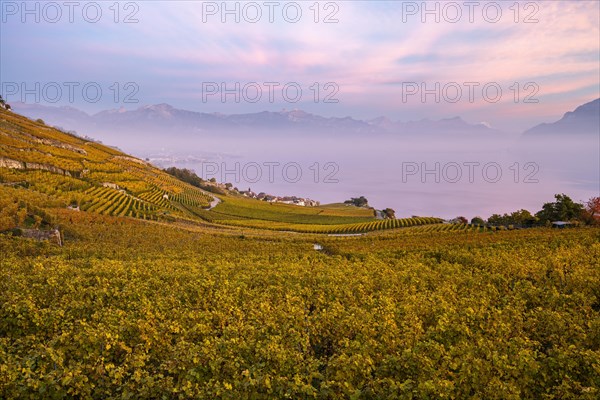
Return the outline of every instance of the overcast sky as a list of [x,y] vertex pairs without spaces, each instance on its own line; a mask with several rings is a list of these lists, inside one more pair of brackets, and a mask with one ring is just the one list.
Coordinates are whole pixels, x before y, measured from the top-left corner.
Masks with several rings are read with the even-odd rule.
[[[543,121],[551,121],[581,104],[600,97],[600,2],[578,1],[496,2],[426,2],[406,2],[364,1],[306,2],[227,2],[210,2],[188,1],[148,1],[126,2],[76,2],[71,7],[60,2],[17,2],[1,0],[0,70],[3,96],[12,102],[22,99],[24,84],[32,92],[39,81],[38,99],[30,92],[25,101],[71,105],[89,112],[124,106],[128,110],[144,104],[168,103],[179,108],[199,111],[233,113],[299,108],[327,116],[350,116],[366,119],[384,115],[396,120],[435,119],[459,115],[471,122],[484,122],[503,130],[519,131]],[[222,84],[231,92],[221,99]],[[73,89],[73,98],[69,100],[69,84]],[[103,91],[101,97],[94,94],[98,87]],[[87,100],[81,90],[87,84]]]

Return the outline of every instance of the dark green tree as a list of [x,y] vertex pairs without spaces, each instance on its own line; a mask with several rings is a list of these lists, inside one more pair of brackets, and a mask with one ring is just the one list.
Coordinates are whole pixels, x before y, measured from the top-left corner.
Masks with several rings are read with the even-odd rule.
[[471,224],[476,225],[484,225],[485,223],[485,222],[482,217],[477,216],[471,219]]
[[555,221],[565,221],[576,220],[581,218],[584,208],[582,204],[574,202],[570,197],[564,194],[555,194],[555,202],[545,203],[540,211],[536,215],[540,222],[545,223]]
[[537,222],[537,218],[532,215],[528,210],[522,209],[510,214],[508,224],[518,225],[523,226],[532,226]]
[[497,226],[504,225],[507,218],[507,214],[504,214],[504,216],[499,214],[492,214],[488,219],[488,223],[491,225]]
[[361,196],[357,198],[351,198],[350,200],[346,200],[345,203],[346,204],[352,204],[358,207],[368,207],[368,200],[363,196]]
[[[177,178],[194,186],[213,193],[220,194],[225,194],[226,192],[222,189],[213,185],[209,185],[192,170],[186,169],[180,169],[175,167],[171,167],[164,170],[164,171],[173,176]],[[212,178],[210,182],[216,183],[216,179]]]

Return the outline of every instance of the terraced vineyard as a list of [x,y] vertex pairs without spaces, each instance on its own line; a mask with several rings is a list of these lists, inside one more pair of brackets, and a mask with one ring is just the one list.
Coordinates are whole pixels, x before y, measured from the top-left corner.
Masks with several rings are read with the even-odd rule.
[[146,202],[135,197],[127,194],[122,191],[104,187],[95,187],[85,192],[81,207],[82,211],[96,212],[104,215],[108,215],[133,217],[145,219],[157,219],[157,213],[159,208],[151,202]]
[[83,211],[116,216],[158,220],[168,217],[189,219],[198,218],[192,210],[200,210],[209,206],[213,198],[210,194],[176,179],[147,163],[124,154],[115,149],[70,135],[1,109],[0,114],[0,181],[6,185],[16,185],[27,190],[45,194],[64,206],[74,205]]

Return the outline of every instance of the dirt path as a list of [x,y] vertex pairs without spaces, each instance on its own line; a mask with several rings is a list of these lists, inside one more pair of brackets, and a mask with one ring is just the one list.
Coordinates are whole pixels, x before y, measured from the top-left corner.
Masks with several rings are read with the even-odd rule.
[[208,210],[210,210],[217,206],[220,202],[221,204],[221,199],[215,196],[213,196],[213,201],[210,202],[210,206],[209,206]]

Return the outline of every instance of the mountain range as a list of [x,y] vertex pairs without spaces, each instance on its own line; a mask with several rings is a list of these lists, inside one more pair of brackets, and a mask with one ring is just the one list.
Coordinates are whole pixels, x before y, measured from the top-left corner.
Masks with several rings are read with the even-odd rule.
[[[436,120],[424,119],[416,121],[394,121],[386,117],[381,117],[369,120],[362,120],[349,117],[325,117],[299,110],[266,111],[242,114],[227,114],[190,111],[175,108],[169,104],[146,105],[133,110],[119,109],[106,110],[92,115],[70,106],[49,106],[37,104],[13,103],[13,111],[34,119],[41,118],[48,124],[105,140],[114,140],[115,136],[124,133],[149,137],[158,137],[176,132],[178,136],[184,138],[191,135],[195,137],[223,135],[230,136],[254,134],[271,134],[301,133],[305,135],[382,135],[386,134],[415,135],[472,136],[483,137],[487,135],[496,136],[501,132],[482,123],[471,124],[458,117]],[[576,108],[573,112],[568,112],[557,122],[540,124],[524,132],[526,136],[541,135],[574,134],[598,134],[600,130],[600,98]]]
[[424,119],[419,121],[401,122],[382,117],[366,121],[348,117],[325,117],[299,110],[267,111],[243,114],[226,114],[189,111],[175,108],[167,104],[149,105],[140,107],[134,110],[116,109],[104,111],[91,115],[70,106],[59,107],[36,104],[14,103],[13,108],[16,112],[34,119],[41,118],[48,124],[95,136],[100,133],[113,131],[142,132],[146,134],[170,132],[174,130],[183,135],[188,134],[200,135],[205,134],[235,134],[286,132],[301,132],[305,134],[334,134],[357,135],[396,134],[493,134],[499,132],[483,124],[470,124],[459,117],[437,120]]

